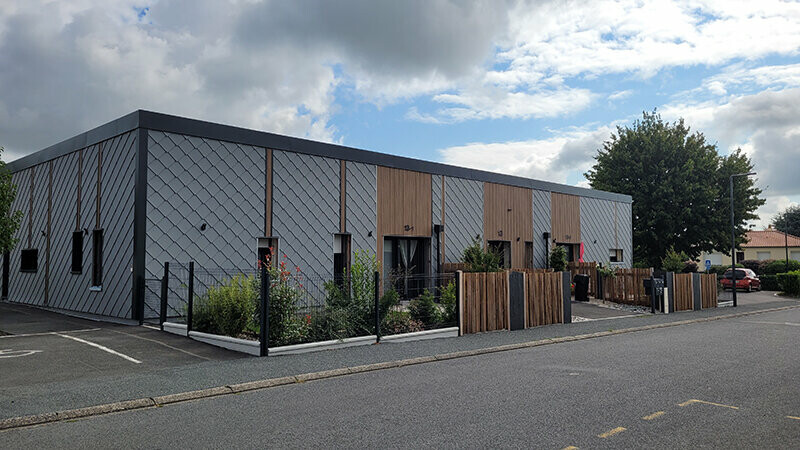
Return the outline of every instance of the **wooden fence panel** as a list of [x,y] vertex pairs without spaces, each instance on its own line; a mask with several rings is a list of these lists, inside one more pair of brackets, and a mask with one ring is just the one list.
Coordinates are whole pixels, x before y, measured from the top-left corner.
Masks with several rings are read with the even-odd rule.
[[464,308],[463,315],[463,328],[462,332],[466,334],[505,329],[509,329],[508,316],[509,312],[508,277],[508,272],[499,272],[495,273],[464,273],[463,304]]
[[569,262],[567,268],[573,277],[577,274],[582,274],[589,275],[590,279],[589,288],[589,295],[596,298],[597,288],[597,262]]
[[650,306],[650,297],[645,293],[643,281],[652,275],[652,268],[636,268],[632,269],[617,269],[614,277],[604,277],[603,282],[603,287],[604,299],[610,301],[627,304],[646,306]]
[[454,273],[459,270],[464,271],[468,269],[468,264],[459,262],[460,263],[442,263],[442,273]]
[[559,323],[563,323],[563,295],[562,272],[537,272],[535,273],[526,273],[525,280],[525,293],[526,309],[525,326],[529,327]]
[[717,287],[717,274],[701,274],[701,286],[702,308],[713,308],[717,307],[718,292]]
[[694,305],[693,302],[693,274],[689,273],[675,273],[673,285],[674,293],[674,311],[682,311],[693,310]]

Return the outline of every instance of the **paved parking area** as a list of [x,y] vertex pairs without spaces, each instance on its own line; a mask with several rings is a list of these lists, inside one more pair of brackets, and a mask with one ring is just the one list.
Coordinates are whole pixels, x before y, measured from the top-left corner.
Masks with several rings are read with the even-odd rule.
[[23,386],[29,387],[45,383],[80,380],[150,371],[171,367],[190,365],[205,361],[239,359],[247,356],[143,326],[134,326],[101,322],[71,317],[23,305],[0,303],[0,386],[7,388]]

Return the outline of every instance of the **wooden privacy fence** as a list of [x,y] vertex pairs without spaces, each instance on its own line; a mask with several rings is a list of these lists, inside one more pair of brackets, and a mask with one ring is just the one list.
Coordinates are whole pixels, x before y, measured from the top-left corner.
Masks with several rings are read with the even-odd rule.
[[525,273],[525,328],[529,327],[559,323],[564,323],[564,310],[562,272],[556,272]]
[[700,274],[701,284],[701,288],[702,308],[712,308],[717,307],[718,292],[717,287],[717,274]]
[[653,268],[642,268],[626,269],[618,268],[615,276],[605,277],[602,279],[603,299],[614,302],[644,306],[649,306],[651,302],[650,298],[646,293],[644,289],[643,280],[652,277]]
[[687,311],[693,309],[693,274],[689,273],[677,273],[674,274],[673,285],[674,311]]
[[596,297],[597,289],[597,262],[569,262],[567,267],[573,277],[578,274],[589,275],[590,279],[588,294],[593,297]]
[[459,270],[463,271],[467,270],[469,264],[460,262],[458,263],[442,263],[442,273],[454,273]]
[[509,329],[509,295],[508,286],[509,272],[495,272],[493,273],[463,273],[463,290],[461,294],[463,300],[462,321],[462,330],[464,334],[505,329]]
[[543,273],[554,273],[554,269],[550,268],[551,269],[533,268],[525,268],[521,269],[513,269],[510,271],[517,272],[521,272],[526,274]]

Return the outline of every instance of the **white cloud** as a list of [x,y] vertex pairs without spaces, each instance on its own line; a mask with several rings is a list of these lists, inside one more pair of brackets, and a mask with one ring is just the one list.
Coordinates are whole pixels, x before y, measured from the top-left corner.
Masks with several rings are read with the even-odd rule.
[[582,173],[589,169],[593,162],[593,157],[604,141],[610,137],[611,127],[602,126],[591,130],[565,130],[554,133],[553,137],[547,139],[490,143],[474,143],[446,148],[439,151],[441,159],[445,163],[559,183],[566,183],[568,175],[578,172]]

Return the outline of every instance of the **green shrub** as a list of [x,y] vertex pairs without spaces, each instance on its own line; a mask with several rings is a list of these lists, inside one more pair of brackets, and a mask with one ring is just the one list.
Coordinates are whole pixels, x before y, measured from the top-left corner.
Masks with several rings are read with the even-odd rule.
[[556,272],[561,272],[566,270],[567,264],[567,257],[566,248],[556,245],[551,249],[549,257],[550,267]]
[[779,291],[780,289],[777,278],[777,275],[762,275],[759,277],[761,284],[761,289],[768,291]]
[[800,269],[792,272],[786,273],[782,273],[777,275],[777,279],[781,290],[785,293],[794,296],[800,296]]
[[787,269],[787,264],[786,260],[773,260],[766,264],[763,269],[763,273],[767,275],[777,274],[789,272],[796,271],[800,270],[800,261],[790,260],[788,262],[788,272]]
[[422,331],[424,327],[422,323],[411,318],[410,313],[406,311],[390,310],[384,318],[381,325],[382,334],[388,335],[413,332],[418,331]]
[[242,334],[247,326],[254,321],[259,297],[259,283],[255,276],[247,276],[239,274],[215,286],[210,286],[204,295],[195,297],[193,309],[193,328],[198,331],[214,334],[236,337]]
[[427,328],[435,327],[440,322],[441,317],[438,305],[435,303],[434,298],[428,289],[425,289],[419,297],[410,302],[408,308],[412,319],[421,323]]
[[442,323],[453,325],[458,322],[457,311],[456,287],[455,282],[451,280],[446,287],[441,288],[441,293],[440,302],[443,309],[442,314]]
[[477,239],[473,239],[471,245],[464,249],[462,256],[462,261],[467,264],[467,272],[497,272],[501,270],[500,266],[502,260],[501,256],[491,251],[484,250],[481,242]]
[[604,278],[612,278],[616,277],[616,268],[611,266],[606,266],[600,265],[597,267],[597,271],[600,276]]
[[764,274],[764,270],[766,266],[774,260],[744,260],[740,262],[740,265],[744,267],[754,271],[758,275]]
[[686,265],[686,263],[689,258],[685,252],[676,252],[672,246],[666,253],[664,257],[661,260],[662,270],[669,272],[683,272]]

